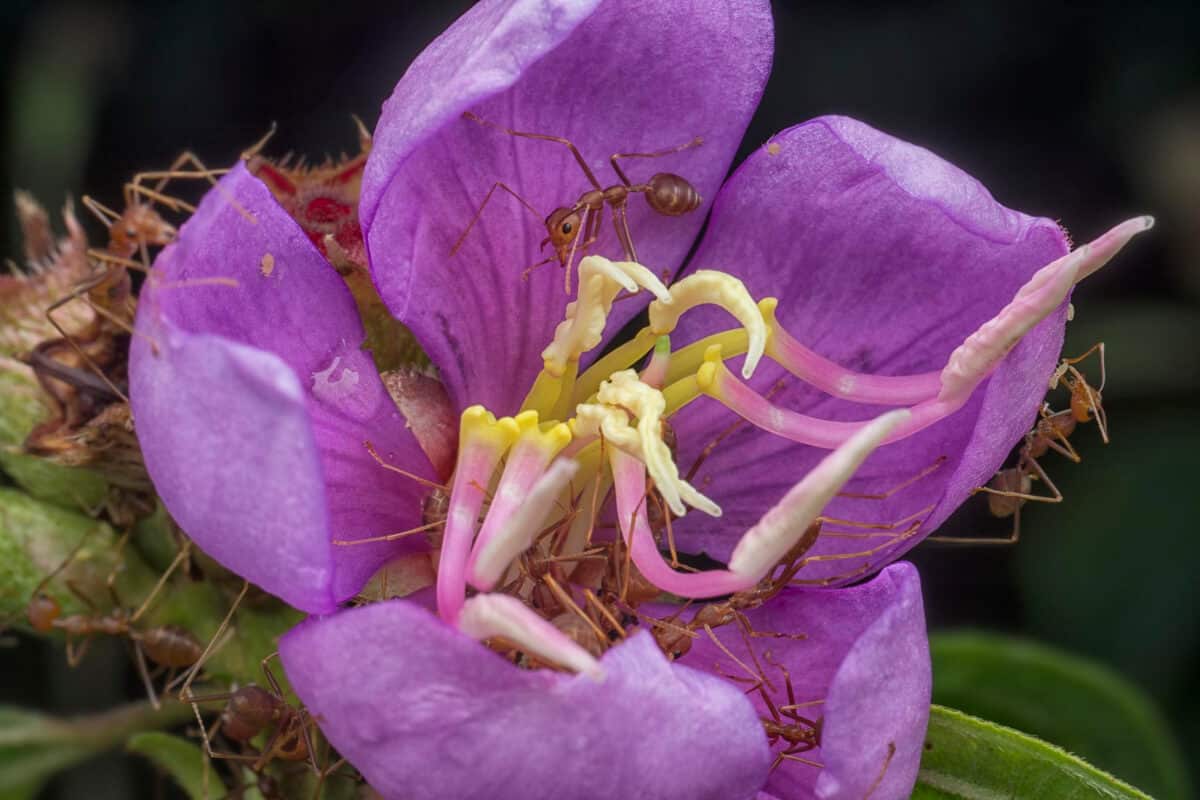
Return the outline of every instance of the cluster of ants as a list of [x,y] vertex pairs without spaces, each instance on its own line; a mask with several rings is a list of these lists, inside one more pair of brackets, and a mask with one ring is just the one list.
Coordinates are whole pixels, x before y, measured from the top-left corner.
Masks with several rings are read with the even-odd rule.
[[[238,763],[253,774],[253,786],[266,800],[285,797],[283,788],[267,767],[277,762],[308,762],[316,778],[315,797],[320,797],[325,780],[344,766],[344,759],[321,767],[313,717],[290,702],[269,665],[275,653],[261,661],[266,687],[250,684],[225,692],[193,692],[192,687],[208,657],[215,651],[249,585],[245,586],[207,647],[190,631],[178,625],[150,625],[144,619],[175,571],[190,561],[191,543],[181,536],[179,553],[135,611],[120,601],[115,583],[133,523],[154,506],[144,504],[118,510],[111,503],[103,510],[110,521],[126,531],[116,544],[117,563],[104,581],[113,605],[106,613],[68,577],[59,581],[89,612],[68,614],[46,587],[63,574],[88,541],[86,534],[61,564],[44,577],[34,590],[24,612],[29,628],[38,633],[60,632],[64,636],[69,666],[79,666],[95,637],[117,637],[129,642],[135,667],[154,707],[162,705],[155,683],[165,675],[163,690],[192,705],[207,758]],[[169,180],[199,179],[212,184],[227,170],[208,169],[192,153],[185,153],[166,170],[140,173],[124,187],[124,208],[119,212],[86,195],[81,202],[107,227],[107,246],[85,250],[94,273],[45,308],[45,318],[60,337],[38,343],[25,357],[51,405],[52,416],[32,431],[25,446],[33,454],[55,458],[80,441],[79,430],[117,408],[129,424],[126,369],[130,336],[148,336],[135,328],[135,285],[130,273],[136,270],[157,281],[151,267],[153,252],[173,242],[178,230],[163,213],[194,214],[195,206],[165,192]],[[87,323],[71,325],[60,318],[65,305],[82,301],[91,311]],[[243,768],[231,771],[232,790],[221,788],[223,796],[241,796],[248,789]],[[199,704],[225,703],[213,724],[204,724]],[[204,281],[235,285],[234,281],[218,278]],[[79,457],[70,463],[89,463]]]
[[[1108,424],[1101,395],[1105,382],[1104,342],[1099,342],[1077,357],[1063,359],[1052,375],[1049,384],[1051,391],[1061,386],[1067,390],[1069,397],[1067,408],[1055,411],[1045,402],[1039,410],[1037,421],[1024,438],[1017,451],[1015,464],[997,472],[988,484],[977,488],[975,492],[987,495],[989,513],[996,518],[1013,520],[1010,534],[1002,537],[978,537],[940,536],[929,537],[929,541],[957,544],[994,545],[1014,545],[1020,540],[1021,508],[1028,502],[1061,503],[1065,498],[1038,460],[1053,451],[1075,463],[1083,461],[1070,439],[1079,424],[1094,421],[1105,444],[1109,442]],[[1092,387],[1078,365],[1094,354],[1098,357],[1101,378],[1100,387]],[[1049,494],[1034,493],[1034,482],[1044,483]]]
[[[244,767],[254,776],[254,786],[265,800],[285,798],[278,779],[266,769],[275,762],[294,763],[307,761],[316,779],[313,798],[319,798],[326,779],[334,775],[346,764],[343,758],[321,767],[314,718],[306,711],[290,702],[269,664],[278,654],[269,654],[260,665],[268,687],[248,684],[226,692],[194,692],[192,687],[208,658],[226,641],[229,624],[250,586],[245,582],[228,613],[206,646],[192,632],[178,625],[148,625],[142,621],[175,572],[190,561],[191,543],[185,539],[177,554],[135,611],[121,602],[114,583],[121,563],[115,564],[104,582],[112,599],[112,610],[102,613],[93,600],[67,577],[61,582],[91,613],[63,614],[62,606],[45,588],[67,568],[88,540],[86,534],[62,563],[42,579],[34,591],[26,609],[27,622],[34,631],[44,634],[59,631],[64,635],[68,662],[73,668],[80,664],[95,636],[121,637],[131,645],[134,663],[152,704],[157,708],[162,701],[154,683],[166,672],[163,692],[174,692],[176,700],[192,705],[207,758],[214,761],[228,761]],[[223,702],[224,706],[211,725],[205,725],[199,704]],[[230,773],[236,792],[246,788],[241,768]],[[128,537],[124,535],[116,545],[120,553]],[[214,742],[226,743],[214,749]]]

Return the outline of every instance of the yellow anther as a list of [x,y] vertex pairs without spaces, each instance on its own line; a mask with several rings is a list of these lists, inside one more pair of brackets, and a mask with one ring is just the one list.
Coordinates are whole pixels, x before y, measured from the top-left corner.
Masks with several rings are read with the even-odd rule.
[[511,417],[497,418],[482,406],[476,405],[465,409],[460,418],[460,450],[470,445],[482,445],[495,447],[501,453],[507,450],[519,437],[521,429],[516,420]]
[[611,307],[618,293],[623,290],[636,294],[640,287],[648,289],[665,303],[671,303],[670,295],[659,279],[647,268],[635,262],[613,262],[601,256],[591,255],[581,260],[579,267],[579,288],[576,300],[567,306],[565,318],[557,327],[552,342],[542,353],[545,371],[552,375],[562,376],[569,362],[578,360],[581,354],[596,347],[601,341]]
[[542,423],[538,412],[533,409],[519,412],[513,420],[519,431],[515,446],[531,446],[541,450],[548,459],[552,458],[571,442],[572,436],[571,431],[565,423],[550,420]]
[[649,307],[650,328],[657,335],[665,335],[673,331],[681,315],[694,307],[705,304],[716,305],[726,310],[740,322],[747,334],[747,354],[743,367],[743,377],[751,377],[764,352],[767,336],[767,328],[758,306],[750,295],[742,281],[726,273],[713,270],[699,270],[671,286],[671,303],[654,302]]

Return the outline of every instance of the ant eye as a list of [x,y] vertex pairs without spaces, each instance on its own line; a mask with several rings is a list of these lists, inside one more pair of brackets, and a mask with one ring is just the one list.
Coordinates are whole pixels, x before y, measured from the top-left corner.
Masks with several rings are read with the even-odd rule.
[[562,225],[561,230],[563,234],[568,234],[572,231],[573,227],[570,222],[567,222]]

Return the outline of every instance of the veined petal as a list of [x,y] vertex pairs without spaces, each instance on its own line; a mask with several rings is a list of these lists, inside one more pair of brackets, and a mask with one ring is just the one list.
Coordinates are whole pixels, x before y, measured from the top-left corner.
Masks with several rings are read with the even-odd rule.
[[333,542],[390,534],[417,525],[421,485],[388,471],[372,459],[363,442],[370,440],[384,460],[429,479],[434,472],[381,383],[369,356],[359,349],[364,334],[353,300],[337,274],[258,180],[239,165],[214,188],[156,263],[156,273],[143,289],[130,363],[131,394],[138,433],[150,473],[167,508],[199,545],[229,568],[306,611],[322,613],[357,592],[378,566],[408,545],[402,542],[344,546]]
[[[784,131],[753,154],[721,190],[707,234],[691,266],[734,271],[755,297],[778,296],[778,319],[803,345],[852,370],[882,375],[936,374],[967,336],[1006,305],[1032,274],[1068,251],[1063,232],[1052,220],[1029,217],[998,204],[976,180],[931,153],[846,118],[828,116]],[[1031,424],[1061,348],[1066,304],[1027,334],[960,411],[920,433],[875,452],[846,491],[877,495],[928,469],[929,474],[885,500],[836,497],[826,514],[867,523],[895,524],[901,534],[914,513],[922,522],[920,529],[895,538],[895,545],[864,558],[811,564],[800,577],[817,578],[857,573],[897,557],[936,526],[996,469]],[[683,545],[725,559],[737,537],[823,455],[820,450],[786,443],[744,426],[720,442],[694,479],[726,512],[720,521],[683,518],[674,527]],[[804,384],[766,360],[751,383],[779,406],[831,420],[865,420],[878,413],[878,408],[835,399]],[[708,400],[691,404],[672,419],[679,440],[681,469],[686,472],[706,445],[736,420]],[[702,310],[683,318],[673,341],[684,343],[729,326],[718,312]],[[811,555],[864,551],[863,539],[822,536]]]
[[[548,264],[522,280],[524,269],[551,253],[538,250],[546,230],[542,219],[557,207],[573,204],[590,185],[568,150],[559,143],[518,138],[462,117],[467,109],[494,125],[571,139],[604,186],[619,183],[606,160],[611,154],[656,151],[703,137],[703,145],[656,159],[627,159],[624,168],[634,183],[662,171],[685,177],[705,199],[715,195],[765,84],[773,46],[769,6],[760,0],[700,1],[683,13],[670,0],[589,2],[497,1],[477,4],[417,58],[385,105],[364,177],[360,212],[376,285],[392,312],[410,327],[439,368],[458,407],[480,402],[498,414],[514,414],[542,365],[539,356],[562,317],[567,300],[560,267]],[[635,196],[628,205],[629,224],[639,260],[656,272],[674,272],[688,251],[708,206],[675,218],[657,214]],[[454,256],[449,255],[491,188],[501,181],[531,204],[533,210],[498,188]],[[623,258],[607,210],[595,250],[614,259]],[[615,331],[644,305],[634,301],[615,305],[610,330]]]
[[611,798],[615,797],[696,798],[752,798],[765,781],[770,761],[761,727],[740,689],[714,676],[667,662],[649,635],[639,635],[612,649],[602,660],[606,681],[545,671],[524,671],[445,625],[423,609],[402,601],[379,603],[304,623],[283,637],[279,648],[290,681],[331,742],[386,798]]
[[[756,632],[784,634],[782,638],[750,638],[758,658],[757,663],[735,625],[714,629],[715,636],[748,667],[760,662],[771,685],[764,687],[776,708],[789,703],[783,668],[788,672],[799,715],[823,722],[819,748],[799,754],[822,768],[784,759],[771,774],[765,790],[781,798],[863,798],[878,779],[870,797],[891,800],[907,797],[915,781],[929,711],[931,674],[919,580],[915,567],[903,562],[890,566],[869,583],[838,590],[788,589],[762,607],[744,612]],[[730,660],[703,631],[679,664],[750,678],[742,667]],[[757,691],[748,694],[761,717],[772,719],[770,709]]]

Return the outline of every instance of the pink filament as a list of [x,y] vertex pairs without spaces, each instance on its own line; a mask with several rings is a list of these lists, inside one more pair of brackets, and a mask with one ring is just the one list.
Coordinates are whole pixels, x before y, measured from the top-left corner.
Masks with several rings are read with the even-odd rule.
[[[789,440],[824,449],[833,449],[845,443],[850,437],[870,424],[871,420],[852,422],[827,420],[783,409],[771,403],[747,385],[737,380],[722,364],[718,363],[716,372],[717,390],[711,394],[730,409],[757,427]],[[968,399],[968,395],[945,400],[927,399],[911,407],[912,416],[898,426],[884,439],[883,444],[901,440],[956,412]]]
[[[500,481],[493,495],[492,501],[470,555],[467,574],[472,575],[474,561],[485,545],[499,533],[520,504],[524,502],[534,484],[545,470],[548,460],[544,451],[535,446],[523,446],[519,443],[511,453]],[[490,589],[490,586],[476,586],[481,589]]]
[[612,447],[609,452],[614,476],[619,523],[626,543],[630,548],[632,561],[647,579],[664,590],[682,597],[703,598],[719,596],[749,589],[757,580],[725,570],[715,570],[697,573],[683,573],[673,570],[657,549],[649,525],[645,505],[645,471],[642,462]]
[[936,397],[941,389],[940,371],[904,376],[880,376],[853,372],[809,350],[776,323],[773,329],[772,358],[794,375],[827,393],[840,398],[863,403],[887,405],[904,405],[913,404]]
[[484,499],[485,489],[499,460],[497,449],[487,444],[466,445],[459,459],[450,497],[450,503],[439,560],[436,588],[438,614],[446,621],[454,625],[463,606],[466,591],[465,568],[475,532],[476,523]]

